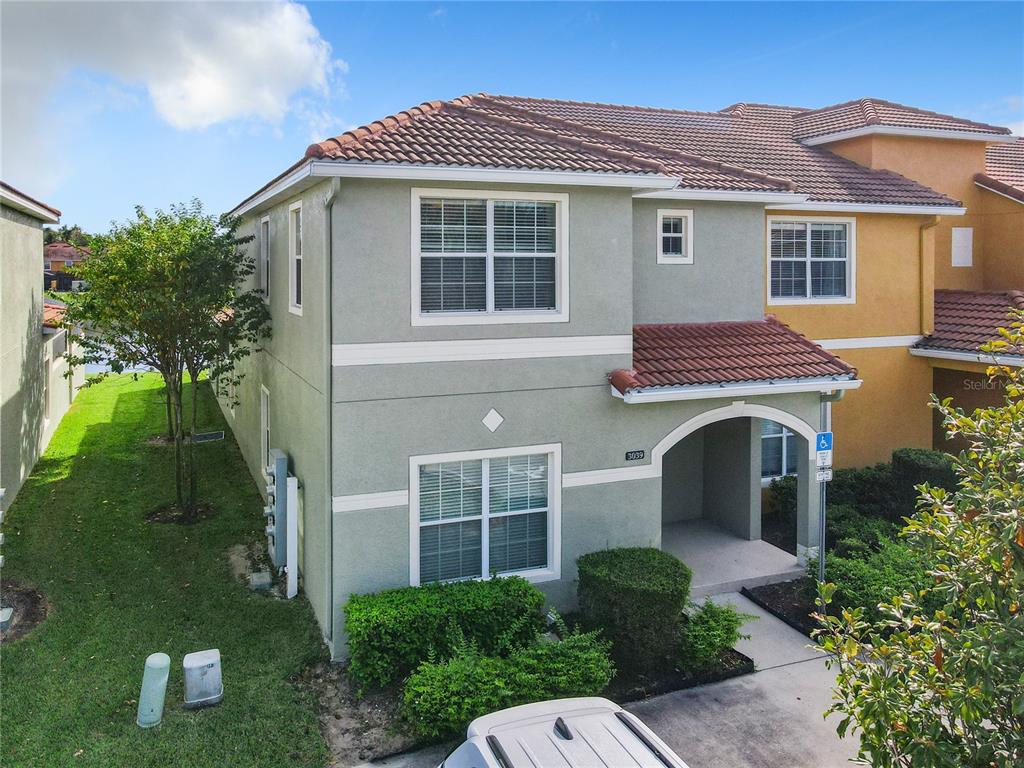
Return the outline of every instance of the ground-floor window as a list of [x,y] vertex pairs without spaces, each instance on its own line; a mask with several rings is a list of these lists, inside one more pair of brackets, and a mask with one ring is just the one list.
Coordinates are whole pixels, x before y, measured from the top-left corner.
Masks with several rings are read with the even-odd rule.
[[799,455],[797,435],[781,424],[767,420],[761,420],[761,475],[764,480],[789,475],[795,475],[797,471],[797,460]]
[[414,584],[516,573],[528,576],[557,578],[557,541],[559,528],[560,457],[557,445],[421,457],[412,459],[410,504],[413,514],[412,580]]

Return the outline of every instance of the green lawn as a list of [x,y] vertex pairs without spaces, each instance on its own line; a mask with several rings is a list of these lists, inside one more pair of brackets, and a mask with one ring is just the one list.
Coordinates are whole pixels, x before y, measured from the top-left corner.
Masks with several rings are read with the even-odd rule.
[[[263,521],[260,498],[229,431],[226,441],[200,445],[200,496],[213,504],[215,515],[191,527],[146,522],[145,513],[173,500],[172,448],[148,446],[146,438],[160,433],[165,420],[161,381],[153,374],[136,381],[123,375],[81,392],[4,521],[4,578],[27,582],[42,591],[53,606],[47,620],[26,638],[3,646],[0,667],[0,763],[4,766],[160,766],[323,766],[328,755],[317,726],[311,695],[291,683],[297,672],[325,652],[312,612],[305,600],[279,601],[253,594],[231,577],[225,552],[232,545],[260,538]],[[196,711],[182,709],[182,656],[188,652],[215,647],[221,650],[226,695],[219,706]],[[163,725],[147,732],[135,727],[136,702],[145,657],[158,650],[171,655],[171,671]],[[200,430],[227,428],[208,387],[200,391]]]

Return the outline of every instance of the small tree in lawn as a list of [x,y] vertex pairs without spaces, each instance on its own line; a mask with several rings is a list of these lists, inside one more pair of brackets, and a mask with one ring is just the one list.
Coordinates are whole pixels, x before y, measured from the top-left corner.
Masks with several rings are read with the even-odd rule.
[[174,441],[176,497],[179,514],[187,519],[196,513],[196,478],[193,443],[187,438],[183,399],[185,373],[189,373],[193,398],[188,430],[194,434],[196,422],[196,389],[201,372],[207,368],[222,381],[240,379],[235,365],[270,333],[268,310],[257,291],[242,288],[255,268],[255,260],[240,248],[251,239],[237,236],[237,221],[205,215],[198,200],[150,215],[138,207],[135,221],[113,225],[109,233],[91,239],[92,257],[82,262],[75,275],[88,282],[89,290],[68,295],[64,326],[86,331],[68,357],[69,364],[106,363],[114,374],[143,366],[154,368],[164,379],[168,437]]
[[[835,588],[822,584],[819,642],[838,674],[832,711],[843,716],[838,729],[843,735],[853,723],[860,729],[860,756],[874,766],[947,768],[1024,766],[1024,443],[1024,372],[1018,367],[993,366],[988,374],[1005,389],[1005,402],[1000,407],[979,409],[969,415],[934,396],[932,404],[942,415],[947,433],[966,437],[972,445],[954,460],[961,484],[955,493],[922,485],[918,511],[902,533],[923,549],[933,566],[934,585],[921,594],[905,594],[879,606],[885,618],[873,623],[864,621],[861,607],[829,617],[824,610]],[[1000,331],[1002,338],[982,348],[992,354],[1024,355],[1024,312],[1013,312],[1011,327]],[[921,600],[930,592],[942,607],[926,614]]]

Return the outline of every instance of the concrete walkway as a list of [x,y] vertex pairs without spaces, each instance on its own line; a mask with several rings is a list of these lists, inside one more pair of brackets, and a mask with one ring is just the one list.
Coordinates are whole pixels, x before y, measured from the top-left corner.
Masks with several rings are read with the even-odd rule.
[[[733,605],[738,611],[758,617],[745,625],[743,631],[751,636],[735,647],[754,661],[757,673],[628,704],[626,708],[646,722],[692,768],[834,768],[847,765],[857,752],[857,738],[840,739],[835,731],[836,717],[825,720],[823,715],[830,705],[834,674],[826,669],[823,656],[808,647],[810,640],[738,593],[713,596],[715,603]],[[444,748],[434,748],[371,764],[374,768],[434,768],[446,754]]]

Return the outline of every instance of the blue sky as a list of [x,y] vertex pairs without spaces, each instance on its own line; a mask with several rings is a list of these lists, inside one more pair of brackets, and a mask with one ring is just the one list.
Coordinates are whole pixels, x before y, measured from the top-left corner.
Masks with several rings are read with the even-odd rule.
[[1024,5],[1017,3],[709,3],[603,4],[581,3],[382,3],[136,4],[19,4],[3,3],[3,61],[2,174],[6,180],[64,210],[64,221],[95,230],[131,216],[136,202],[152,209],[198,196],[212,212],[224,211],[299,158],[307,144],[424,101],[480,91],[709,110],[743,100],[815,107],[869,95],[1022,129],[1024,124]]

